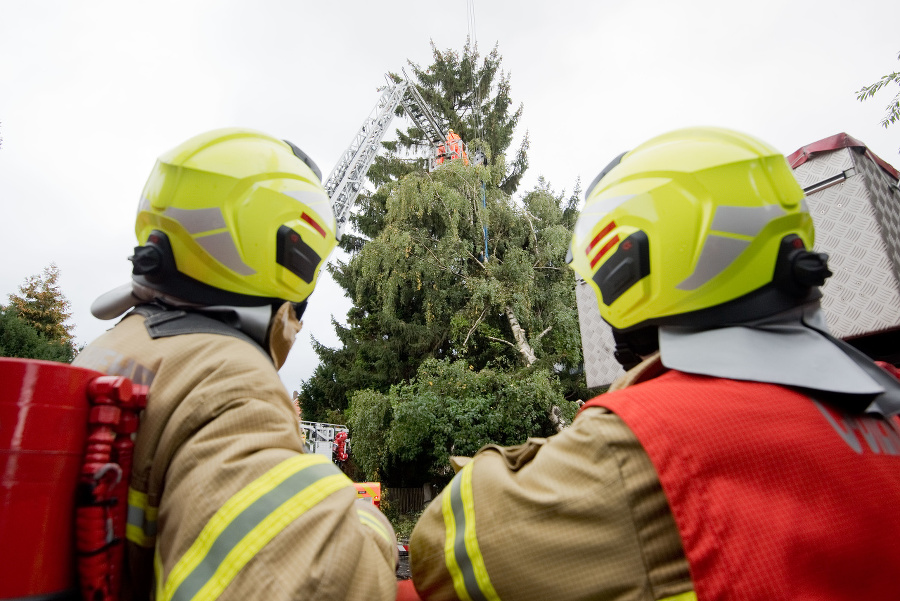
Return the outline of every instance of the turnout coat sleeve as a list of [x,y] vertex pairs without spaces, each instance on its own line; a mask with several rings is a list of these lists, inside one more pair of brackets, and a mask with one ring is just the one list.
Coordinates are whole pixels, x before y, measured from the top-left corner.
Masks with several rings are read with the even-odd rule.
[[534,439],[515,447],[486,446],[458,472],[455,478],[427,508],[414,529],[410,542],[411,575],[421,596],[428,600],[462,599],[599,599],[625,601],[692,598],[692,585],[680,538],[652,464],[627,426],[604,408],[590,408],[581,413],[570,427],[549,439]]
[[201,332],[151,340],[140,316],[130,316],[85,349],[74,363],[151,385],[136,444],[134,469],[129,496],[128,545],[131,577],[127,581],[130,598],[166,600],[257,599],[393,599],[396,591],[395,569],[396,539],[388,521],[371,505],[358,502],[352,482],[323,456],[304,454],[296,414],[271,362],[259,349],[242,339]]

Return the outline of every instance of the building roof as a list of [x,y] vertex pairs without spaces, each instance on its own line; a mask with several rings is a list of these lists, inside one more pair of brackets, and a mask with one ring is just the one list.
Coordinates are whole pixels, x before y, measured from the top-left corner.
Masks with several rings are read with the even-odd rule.
[[791,168],[796,168],[818,153],[831,151],[846,148],[860,149],[882,169],[895,180],[900,180],[900,172],[895,168],[869,150],[864,143],[845,133],[840,133],[802,147],[787,157]]

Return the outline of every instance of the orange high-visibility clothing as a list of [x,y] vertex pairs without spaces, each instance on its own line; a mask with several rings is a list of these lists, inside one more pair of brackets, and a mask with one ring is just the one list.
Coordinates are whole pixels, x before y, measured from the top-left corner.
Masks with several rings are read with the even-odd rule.
[[648,382],[596,398],[584,405],[609,408],[630,427],[653,462],[668,499],[687,555],[697,597],[704,600],[800,599],[818,600],[886,599],[896,596],[900,551],[900,433],[894,421],[871,415],[853,415],[776,384],[732,380],[670,371]]

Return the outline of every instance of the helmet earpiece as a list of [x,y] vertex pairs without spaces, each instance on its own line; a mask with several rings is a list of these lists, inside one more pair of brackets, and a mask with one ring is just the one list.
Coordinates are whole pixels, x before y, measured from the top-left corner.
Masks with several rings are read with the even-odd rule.
[[203,305],[226,305],[242,307],[271,305],[276,306],[285,301],[277,298],[253,296],[231,292],[206,284],[183,273],[178,268],[168,235],[155,229],[149,236],[146,244],[134,248],[134,255],[128,258],[133,264],[132,279],[139,284],[159,291],[183,301]]
[[804,243],[799,236],[793,234],[783,237],[776,261],[773,282],[779,290],[797,297],[805,297],[809,292],[810,288],[822,286],[832,274],[827,265],[828,255],[824,253],[818,253],[806,250]]
[[140,246],[134,247],[134,254],[127,259],[132,262],[133,266],[132,271],[133,275],[152,275],[158,273],[162,267],[163,257],[159,250],[153,246]]

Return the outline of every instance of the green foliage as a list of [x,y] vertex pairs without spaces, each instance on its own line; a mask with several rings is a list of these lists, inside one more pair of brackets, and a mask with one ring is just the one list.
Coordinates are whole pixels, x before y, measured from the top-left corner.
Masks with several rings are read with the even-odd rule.
[[50,264],[41,275],[29,276],[19,290],[19,295],[9,294],[10,305],[0,308],[0,356],[42,359],[65,362],[71,362],[76,352],[71,327],[65,323],[71,315],[68,302],[58,285],[59,271],[55,264]]
[[[430,172],[397,154],[423,142],[420,131],[400,132],[398,142],[384,144],[388,153],[369,170],[369,179],[379,187],[372,195],[360,199],[354,221],[359,237],[345,235],[342,244],[352,257],[328,268],[353,302],[346,325],[334,324],[341,346],[332,349],[313,341],[321,362],[299,393],[304,420],[340,422],[350,425],[354,461],[369,479],[378,479],[388,486],[416,486],[428,481],[447,481],[450,475],[449,454],[472,454],[485,443],[514,444],[556,431],[551,412],[560,409],[566,422],[573,416],[575,399],[583,398],[580,337],[575,300],[575,278],[564,261],[577,211],[579,186],[570,197],[555,193],[543,179],[519,201],[510,197],[526,164],[527,138],[511,167],[504,156],[522,109],[509,113],[509,78],[500,72],[497,49],[473,72],[479,56],[467,45],[462,55],[433,48],[435,64],[424,70],[412,64],[422,95],[449,127],[486,152],[488,160],[483,166],[453,160]],[[472,104],[472,81],[476,81],[482,101]]]
[[422,511],[407,514],[403,514],[394,509],[389,501],[382,501],[381,508],[393,527],[395,533],[398,540],[407,540],[411,537],[412,531],[422,514]]
[[29,276],[19,290],[20,295],[9,295],[10,305],[15,308],[19,317],[28,323],[49,340],[65,342],[71,342],[73,338],[71,331],[71,326],[64,323],[71,317],[70,304],[63,294],[58,284],[59,270],[54,263],[44,269],[42,275]]
[[[502,59],[496,46],[481,62],[479,52],[467,42],[461,53],[452,50],[440,51],[432,44],[433,64],[425,68],[409,61],[413,80],[423,99],[446,130],[453,129],[467,143],[470,155],[479,149],[492,167],[503,166],[498,172],[500,177],[492,183],[508,195],[515,193],[528,166],[529,139],[526,133],[511,162],[507,162],[505,155],[512,141],[523,110],[523,104],[512,110],[510,75],[500,69]],[[410,156],[410,151],[431,147],[422,131],[414,126],[397,131],[398,140],[382,142],[385,152],[377,157],[366,175],[377,190],[373,195],[361,194],[357,199],[351,221],[362,237],[348,232],[340,242],[342,249],[352,253],[360,249],[364,239],[374,238],[383,228],[387,199],[391,190],[385,185],[401,180],[404,176],[427,169],[427,160]],[[403,107],[397,107],[397,116],[403,115]],[[400,79],[398,75],[391,74],[395,81]]]
[[513,445],[522,443],[529,437],[551,435],[555,430],[549,418],[550,408],[558,405],[569,422],[574,417],[575,404],[564,399],[558,382],[545,369],[525,369],[507,371],[491,369],[476,370],[462,361],[428,359],[420,367],[416,376],[409,383],[393,386],[388,393],[358,391],[351,402],[348,422],[354,437],[354,457],[370,478],[389,472],[403,474],[403,486],[415,486],[427,481],[446,483],[453,475],[448,459],[454,455],[470,456],[486,444]]
[[[500,69],[502,59],[496,45],[479,66],[479,51],[467,41],[461,54],[449,49],[442,52],[431,42],[434,63],[425,69],[414,63],[409,63],[423,98],[449,128],[457,132],[469,146],[470,151],[479,148],[487,153],[490,165],[499,164],[511,143],[523,110],[522,103],[512,112],[510,75]],[[516,191],[521,178],[528,166],[527,153],[529,143],[527,133],[508,168],[504,173],[499,187],[510,196]],[[423,133],[412,128],[399,134],[400,144],[407,148],[424,145]]]
[[[431,173],[415,172],[388,187],[384,229],[345,264],[333,267],[334,277],[354,301],[346,326],[335,325],[342,348],[331,349],[315,344],[321,362],[312,378],[303,385],[300,396],[304,419],[322,420],[325,410],[343,410],[354,391],[366,389],[385,393],[392,384],[409,381],[425,358],[464,360],[479,370],[488,367],[511,369],[532,365],[560,373],[570,391],[580,379],[581,350],[574,291],[574,278],[564,261],[572,226],[575,194],[565,203],[543,181],[518,204],[494,186],[480,184],[496,180],[503,167],[472,167],[455,161]],[[511,315],[521,329],[522,340],[516,338]],[[488,234],[488,258],[484,258],[485,226]]]
[[[894,72],[883,76],[877,81],[870,85],[865,86],[856,92],[857,99],[862,102],[871,98],[882,89],[892,83],[900,85],[900,72]],[[881,121],[881,125],[886,128],[900,120],[900,91],[898,91],[890,101],[887,106],[885,115]],[[900,60],[900,53],[898,53],[898,60]]]
[[74,359],[75,350],[71,344],[58,341],[50,341],[25,320],[20,317],[14,307],[0,308],[0,356],[37,359],[69,363]]

